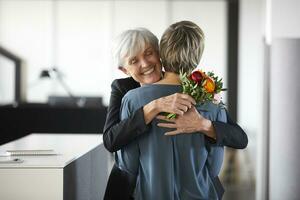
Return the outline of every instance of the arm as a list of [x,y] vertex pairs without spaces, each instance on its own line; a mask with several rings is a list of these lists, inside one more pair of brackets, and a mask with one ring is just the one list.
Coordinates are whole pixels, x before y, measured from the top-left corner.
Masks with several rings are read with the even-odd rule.
[[[135,138],[144,133],[147,132],[148,128],[147,124],[145,122],[144,117],[143,108],[139,108],[141,109],[136,110],[129,118],[121,121],[115,122],[117,123],[113,125],[104,131],[103,137],[104,145],[108,151],[113,152],[115,152],[128,144],[135,139]],[[115,119],[119,118],[119,117],[116,113],[116,115]],[[114,117],[111,114],[110,117]]]
[[219,145],[223,145],[234,148],[239,149],[243,149],[247,147],[248,143],[248,138],[246,134],[242,128],[235,122],[231,119],[227,111],[226,110],[227,122],[227,123],[217,121],[213,121],[212,123],[216,132],[217,138],[217,139],[216,143]]
[[169,132],[167,132],[166,135],[174,135],[182,133],[186,133],[201,132],[205,134],[209,138],[210,142],[213,142],[220,146],[226,146],[238,149],[246,148],[248,141],[247,135],[241,127],[230,119],[226,111],[227,123],[218,121],[211,121],[204,118],[194,107],[191,109],[182,116],[179,116],[175,119],[170,120],[163,116],[159,116],[156,118],[166,121],[170,123],[159,123],[158,126],[163,127],[169,128],[173,128],[176,130]]
[[120,121],[120,111],[121,103],[122,99],[126,92],[139,86],[131,83],[133,80],[128,79],[124,79],[125,81],[121,83],[120,80],[116,80],[112,83],[111,87],[111,91],[110,102],[108,108],[106,120],[103,132],[103,139],[104,145],[108,151],[113,152],[118,150],[127,144],[139,135],[147,131],[148,128],[144,120],[143,108],[138,109],[130,116],[126,119]]
[[[148,125],[158,113],[162,112],[166,112],[175,113],[181,115],[191,107],[195,103],[193,99],[189,96],[184,94],[175,94],[155,100],[140,108],[129,115],[127,119],[120,120],[120,108],[122,99],[126,92],[133,88],[128,87],[127,90],[122,89],[121,85],[118,81],[114,81],[111,86],[112,90],[105,124],[103,134],[103,139],[104,145],[108,151],[113,152],[117,151],[123,147],[128,144],[141,134],[146,133],[148,129]],[[124,82],[123,85],[124,88]]]

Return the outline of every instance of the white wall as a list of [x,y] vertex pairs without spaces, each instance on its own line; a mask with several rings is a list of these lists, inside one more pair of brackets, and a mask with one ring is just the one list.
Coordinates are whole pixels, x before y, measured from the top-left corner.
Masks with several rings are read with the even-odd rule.
[[[299,145],[300,137],[299,132],[300,126],[299,122],[300,114],[300,108],[298,110],[300,94],[300,83],[298,79],[300,72],[300,37],[296,39],[285,38],[281,39],[273,39],[272,43],[270,79],[271,83],[270,92],[270,106],[271,110],[270,115],[270,165],[269,169],[270,173],[269,183],[270,199],[275,200],[279,200],[283,197],[287,199],[298,199],[300,194],[299,188],[300,180],[300,159],[300,149]],[[282,78],[285,74],[289,78]]]
[[[50,38],[49,19],[50,13],[49,9],[50,3],[49,1],[0,1],[0,44],[26,61],[30,67],[28,68],[27,73],[28,84],[33,82],[37,79],[40,69],[50,64]],[[42,99],[45,95],[43,88],[36,88],[38,92],[35,93],[36,97]]]
[[0,44],[25,60],[27,66],[26,83],[27,101],[32,102],[46,102],[48,95],[54,94],[59,95],[67,95],[62,87],[53,81],[38,79],[40,71],[44,68],[57,67],[65,74],[65,80],[75,95],[104,96],[104,103],[108,103],[110,92],[110,84],[113,79],[123,76],[112,64],[110,53],[111,40],[123,30],[140,26],[148,28],[160,37],[167,26],[175,21],[187,19],[195,21],[203,28],[207,36],[206,47],[203,57],[203,65],[208,69],[213,69],[226,80],[226,51],[227,47],[226,38],[226,1],[176,1],[172,2],[167,0],[155,1],[146,0],[142,1],[134,0],[100,1],[90,0],[85,1],[81,0],[55,1],[47,0],[40,1],[32,0],[0,0]]
[[292,38],[299,38],[300,36],[300,22],[299,24],[300,14],[299,10],[300,8],[300,1],[298,0],[284,0],[286,1],[278,0],[270,0],[271,4],[271,35],[272,39],[277,38],[287,37]]
[[[281,1],[279,0],[270,0],[270,21],[269,34],[271,47],[270,78],[270,104],[272,109],[270,113],[270,173],[269,186],[270,198],[275,200],[284,198],[289,199],[295,199],[299,198],[299,186],[300,182],[299,163],[299,119],[299,111],[298,106],[300,86],[298,78],[299,69],[300,41],[300,28],[299,24],[300,12],[300,1],[294,0]],[[282,80],[281,76],[288,76],[287,80],[282,85]]]
[[256,189],[258,193],[260,193],[262,172],[260,166],[263,159],[260,148],[263,134],[265,134],[263,131],[263,103],[264,99],[263,91],[264,61],[264,36],[263,38],[264,27],[263,2],[260,0],[241,0],[240,3],[239,42],[239,63],[238,86],[239,89],[238,94],[238,123],[244,128],[248,135],[249,143],[248,148],[242,153],[250,155],[251,159],[248,166],[248,170],[252,170],[257,179]]
[[[111,15],[112,3],[108,1],[96,1],[92,2],[78,1],[62,1],[57,3],[56,22],[55,30],[56,32],[56,42],[57,44],[55,53],[57,66],[66,74],[66,81],[75,94],[84,95],[100,95],[106,97],[108,93],[109,86],[106,85],[111,81],[110,57],[111,25]],[[63,89],[58,93],[63,94]]]
[[[268,132],[269,112],[268,107],[268,94],[273,82],[268,82],[269,72],[269,58],[265,51],[266,45],[272,45],[272,39],[283,37],[300,37],[300,30],[299,21],[300,15],[299,11],[300,7],[300,1],[294,0],[283,1],[279,0],[240,0],[240,19],[239,74],[238,121],[244,127],[248,134],[249,138],[249,145],[246,151],[250,151],[252,155],[257,155],[252,158],[255,163],[256,173],[256,200],[265,200],[268,196],[267,174],[269,173],[269,168],[267,168],[267,160],[269,159],[268,148],[269,139]],[[272,137],[272,132],[269,136]]]
[[[227,11],[226,13],[227,6],[225,1],[204,1],[200,2],[194,1],[175,1],[171,6],[172,13],[171,18],[170,24],[183,19],[193,21],[199,25],[203,30],[205,34],[205,48],[202,59],[200,63],[201,68],[214,71],[224,79],[224,87],[227,87],[227,65],[226,67],[227,59]],[[223,97],[226,97],[224,94]]]

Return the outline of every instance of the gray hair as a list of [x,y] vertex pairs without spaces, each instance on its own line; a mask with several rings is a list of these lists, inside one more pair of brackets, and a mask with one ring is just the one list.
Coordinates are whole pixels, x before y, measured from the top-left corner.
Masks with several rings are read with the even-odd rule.
[[137,28],[133,29],[127,30],[123,32],[116,38],[114,42],[112,51],[113,55],[113,58],[118,67],[125,66],[124,59],[127,57],[132,57],[136,55],[145,48],[146,45],[151,45],[157,53],[159,49],[158,44],[158,38],[151,32],[148,29],[144,28]]
[[200,61],[204,48],[204,34],[202,30],[199,26],[192,22],[188,21],[182,21],[173,24],[169,26],[162,36],[160,43],[160,55],[163,66],[166,71],[173,72],[178,74],[182,71],[183,72],[189,73],[196,68]]

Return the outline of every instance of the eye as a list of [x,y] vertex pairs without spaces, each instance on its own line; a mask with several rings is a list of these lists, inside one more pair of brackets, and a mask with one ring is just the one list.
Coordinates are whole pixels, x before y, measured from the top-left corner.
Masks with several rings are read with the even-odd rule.
[[153,54],[153,51],[149,50],[150,51],[146,51],[145,55],[148,56]]
[[130,66],[132,64],[135,64],[137,61],[137,59],[135,58],[131,59],[129,61]]

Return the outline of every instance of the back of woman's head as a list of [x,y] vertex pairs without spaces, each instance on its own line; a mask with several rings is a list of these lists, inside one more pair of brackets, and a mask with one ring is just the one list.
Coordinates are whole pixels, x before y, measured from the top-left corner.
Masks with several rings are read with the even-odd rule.
[[112,51],[115,63],[119,67],[123,67],[125,64],[125,58],[134,56],[141,52],[145,49],[146,45],[149,45],[153,47],[155,51],[159,51],[158,42],[158,38],[151,32],[148,29],[144,28],[135,28],[137,29],[133,29],[127,30],[118,35],[114,42]]
[[200,27],[194,23],[189,21],[182,21],[173,24],[169,26],[162,36],[160,43],[160,55],[163,66],[165,71],[172,72],[179,74],[180,71],[189,73],[196,68],[200,61],[204,48],[204,34]]

